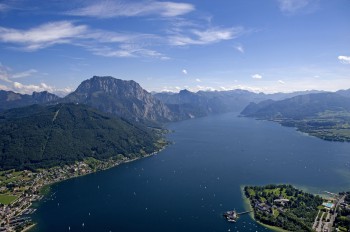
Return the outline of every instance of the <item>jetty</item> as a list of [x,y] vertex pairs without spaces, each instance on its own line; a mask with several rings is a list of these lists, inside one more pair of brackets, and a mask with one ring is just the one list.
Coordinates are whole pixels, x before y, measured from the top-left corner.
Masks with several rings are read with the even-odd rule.
[[251,212],[253,212],[253,210],[244,211],[244,212],[237,213],[236,210],[230,210],[232,211],[227,211],[222,215],[228,220],[226,221],[232,222],[236,222],[236,221],[239,217],[240,215],[247,214]]

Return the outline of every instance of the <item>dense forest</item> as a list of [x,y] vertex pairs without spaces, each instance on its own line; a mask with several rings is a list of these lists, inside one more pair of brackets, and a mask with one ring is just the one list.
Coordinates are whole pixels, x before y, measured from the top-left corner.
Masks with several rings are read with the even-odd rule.
[[158,149],[156,142],[160,138],[153,131],[141,125],[131,124],[123,119],[108,115],[83,105],[71,104],[56,104],[58,105],[47,106],[33,105],[28,107],[12,109],[0,114],[0,169],[6,169],[15,168],[19,169],[30,168],[43,168],[72,162],[90,157],[99,159],[103,159],[120,154],[126,157],[134,157],[153,152]]

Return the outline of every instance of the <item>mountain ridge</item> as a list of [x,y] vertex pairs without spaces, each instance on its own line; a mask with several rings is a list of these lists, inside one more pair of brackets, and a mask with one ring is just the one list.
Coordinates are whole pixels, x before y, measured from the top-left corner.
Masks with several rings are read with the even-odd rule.
[[283,100],[279,101],[268,100],[257,103],[250,103],[241,113],[242,116],[251,117],[258,119],[274,121],[279,123],[284,126],[296,127],[298,130],[320,138],[325,140],[336,141],[346,141],[350,142],[350,129],[349,125],[350,121],[350,98],[342,95],[337,92],[333,93],[328,92],[324,93],[301,95]]
[[12,91],[10,91],[0,90],[0,111],[3,111],[8,109],[22,107],[35,104],[45,104],[56,101],[60,99],[61,98],[56,95],[48,92],[49,91],[36,92],[34,91],[31,95],[25,94],[16,93]]

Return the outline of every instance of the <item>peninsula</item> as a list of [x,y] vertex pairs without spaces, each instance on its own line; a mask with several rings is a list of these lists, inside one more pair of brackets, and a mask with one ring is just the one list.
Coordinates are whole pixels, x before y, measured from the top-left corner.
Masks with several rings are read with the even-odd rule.
[[318,232],[333,231],[348,231],[350,227],[350,192],[335,194],[336,193],[324,192],[330,197],[323,197],[305,192],[297,189],[290,185],[269,185],[265,186],[244,186],[244,195],[248,198],[254,213],[254,218],[259,222],[265,225],[280,228],[289,231],[314,231]]

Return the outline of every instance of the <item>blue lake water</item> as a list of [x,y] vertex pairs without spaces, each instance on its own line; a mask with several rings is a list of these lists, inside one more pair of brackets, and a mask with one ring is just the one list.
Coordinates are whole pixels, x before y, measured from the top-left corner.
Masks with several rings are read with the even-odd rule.
[[125,232],[138,231],[271,231],[256,223],[247,215],[242,216],[237,223],[229,223],[222,217],[222,213],[227,210],[244,211],[244,206],[241,191],[242,185],[258,185],[274,183],[289,183],[314,193],[321,193],[326,190],[336,192],[350,189],[350,143],[345,143],[324,141],[298,132],[294,129],[280,126],[276,123],[238,117],[234,114],[224,114],[170,124],[168,128],[176,131],[168,135],[168,139],[175,143],[157,155],[122,165],[108,170],[69,180],[53,185],[52,195],[40,203],[34,219],[38,224],[32,231],[79,231],[121,231]]

